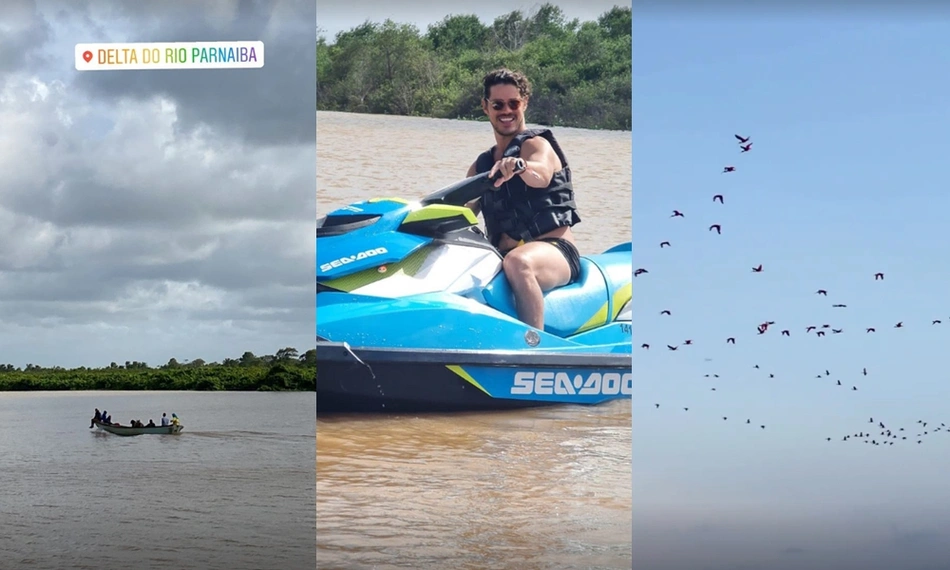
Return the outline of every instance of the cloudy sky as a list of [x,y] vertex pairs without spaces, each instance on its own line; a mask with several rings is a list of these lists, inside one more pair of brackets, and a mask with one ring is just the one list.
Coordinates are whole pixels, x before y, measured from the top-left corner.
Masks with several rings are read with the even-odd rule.
[[[485,23],[491,23],[497,17],[518,10],[529,14],[545,2],[517,0],[513,1],[495,0],[482,0],[478,2],[463,0],[445,0],[435,3],[418,0],[405,0],[398,2],[386,0],[318,0],[317,5],[317,25],[321,33],[331,42],[338,32],[348,30],[366,21],[381,22],[388,18],[400,23],[412,23],[424,32],[429,25],[440,21],[450,14],[475,14]],[[629,2],[617,0],[565,0],[560,2],[554,1],[549,2],[559,6],[568,18],[577,18],[583,21],[594,20],[615,6],[629,6]]]
[[[245,352],[270,353],[289,345],[304,351],[314,343],[315,81],[314,2],[301,0],[135,3],[103,0],[66,2],[6,0],[0,5],[0,235],[0,363],[96,367],[133,359],[159,365],[171,358],[217,360]],[[74,44],[88,42],[206,41],[216,40],[261,40],[266,44],[263,69],[85,72],[74,70]]]

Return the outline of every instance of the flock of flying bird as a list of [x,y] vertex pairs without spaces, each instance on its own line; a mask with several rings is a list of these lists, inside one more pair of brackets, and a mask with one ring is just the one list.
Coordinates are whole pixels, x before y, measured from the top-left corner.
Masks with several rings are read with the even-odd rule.
[[[950,433],[950,428],[943,422],[934,422],[919,420],[912,426],[892,426],[879,418],[871,417],[864,428],[852,433],[830,437],[825,437],[826,441],[859,441],[872,446],[892,446],[898,443],[909,443],[922,444],[926,436],[938,433]],[[817,323],[806,326],[803,333],[825,338],[826,334],[837,335],[845,332],[843,328],[836,328],[828,323]],[[775,321],[766,320],[755,325],[756,335],[764,335],[773,333]],[[752,147],[751,137],[735,135],[742,153],[750,152]],[[664,348],[668,351],[678,351],[682,347],[694,346],[694,339],[686,339],[680,344],[666,344]],[[739,422],[765,430],[767,425],[755,422],[750,418],[740,418]],[[834,385],[855,392],[859,390],[857,385],[844,385],[840,379],[836,379]],[[709,226],[708,231],[721,235],[723,230],[722,225],[717,222]],[[636,269],[632,275],[636,278],[650,274],[649,270],[641,267]],[[712,202],[724,205],[726,200],[723,194],[717,194],[712,197]],[[886,277],[882,271],[867,276],[875,281],[883,281]],[[760,263],[750,269],[752,273],[763,273],[766,269],[764,264]],[[819,379],[829,379],[833,375],[829,369],[815,376]],[[788,337],[794,333],[791,329],[783,328],[778,331],[779,336]],[[685,214],[679,210],[673,210],[669,218],[686,218]],[[738,337],[730,336],[721,340],[728,345],[735,345]],[[723,167],[722,174],[735,173],[736,167],[731,165]],[[827,298],[829,292],[825,289],[817,289],[813,294]],[[661,249],[672,247],[671,241],[661,241],[659,245]],[[831,304],[833,309],[846,309],[848,305],[841,303]],[[868,335],[877,332],[876,327],[866,327],[863,332]],[[672,310],[664,309],[658,313],[662,316],[673,316]],[[651,350],[651,344],[647,342],[640,344],[641,350]],[[904,321],[892,325],[894,329],[904,329]],[[706,374],[705,379],[719,379],[719,374]],[[942,325],[942,319],[933,319],[931,325]],[[665,409],[660,403],[654,403],[653,407],[658,410]],[[868,368],[863,368],[861,372],[862,376],[868,376]],[[681,407],[682,412],[688,412],[691,407]],[[756,364],[752,368],[761,371],[760,365]],[[722,421],[729,421],[729,416],[722,416]],[[768,378],[775,378],[775,374],[769,373]]]

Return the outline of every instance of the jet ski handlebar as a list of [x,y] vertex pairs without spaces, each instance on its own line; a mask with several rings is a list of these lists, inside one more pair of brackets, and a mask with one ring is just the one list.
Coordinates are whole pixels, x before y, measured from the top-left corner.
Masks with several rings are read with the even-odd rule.
[[[489,180],[488,171],[462,180],[441,189],[425,197],[421,201],[422,205],[439,204],[463,206],[480,197],[487,191],[498,191],[492,183],[502,175],[498,171]],[[526,162],[518,157],[515,166],[514,174],[519,174],[526,170]]]

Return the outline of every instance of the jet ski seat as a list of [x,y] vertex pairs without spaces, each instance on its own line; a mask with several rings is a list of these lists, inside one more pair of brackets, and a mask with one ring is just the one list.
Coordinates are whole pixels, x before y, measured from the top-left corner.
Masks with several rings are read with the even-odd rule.
[[[608,316],[608,303],[610,299],[607,282],[600,268],[591,260],[582,256],[580,260],[580,275],[575,283],[548,291],[544,296],[545,314],[545,331],[561,337],[566,337],[585,330],[606,324]],[[505,275],[502,271],[488,285],[483,292],[486,304],[510,316],[517,317],[513,293]]]

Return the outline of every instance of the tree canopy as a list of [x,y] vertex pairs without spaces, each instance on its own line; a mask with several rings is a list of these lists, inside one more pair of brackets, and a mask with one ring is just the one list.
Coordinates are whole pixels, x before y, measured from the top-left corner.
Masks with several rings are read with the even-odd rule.
[[379,23],[369,21],[337,35],[332,43],[321,35],[317,41],[317,110],[484,120],[481,104],[481,81],[486,72],[502,66],[526,73],[534,89],[527,115],[528,123],[595,129],[630,130],[632,93],[631,79],[632,23],[631,8],[616,6],[593,21],[567,20],[561,8],[545,3],[529,15],[517,10],[498,17],[488,25],[474,15],[449,15],[423,33],[415,26],[389,20]]
[[316,348],[301,354],[293,347],[285,347],[270,355],[256,355],[247,350],[238,358],[227,358],[220,362],[207,362],[202,359],[180,361],[172,357],[166,364],[155,367],[139,361],[114,362],[99,368],[82,367],[70,369],[58,366],[50,367],[29,364],[22,368],[7,364],[0,365],[0,391],[65,390],[262,390],[315,391],[316,371]]

